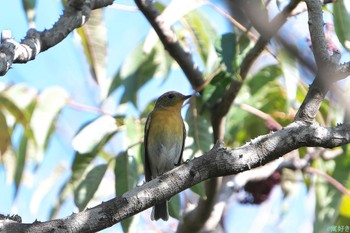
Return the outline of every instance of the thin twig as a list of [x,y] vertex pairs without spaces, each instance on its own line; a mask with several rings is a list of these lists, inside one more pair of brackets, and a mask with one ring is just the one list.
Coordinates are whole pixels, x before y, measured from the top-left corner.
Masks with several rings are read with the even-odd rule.
[[323,178],[329,183],[342,193],[350,197],[350,191],[343,185],[338,181],[329,175],[324,172],[314,168],[310,167],[306,167],[305,170],[307,172],[311,174],[315,174]]

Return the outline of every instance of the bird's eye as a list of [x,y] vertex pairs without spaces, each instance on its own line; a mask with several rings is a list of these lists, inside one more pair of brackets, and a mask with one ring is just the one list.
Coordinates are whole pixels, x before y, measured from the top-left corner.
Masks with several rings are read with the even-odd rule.
[[173,94],[169,94],[168,97],[170,99],[174,98],[176,96]]

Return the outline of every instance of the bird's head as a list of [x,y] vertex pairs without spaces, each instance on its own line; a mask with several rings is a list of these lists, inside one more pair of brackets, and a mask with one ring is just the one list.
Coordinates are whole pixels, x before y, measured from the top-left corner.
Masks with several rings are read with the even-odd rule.
[[169,91],[160,96],[157,100],[155,106],[156,109],[163,108],[173,107],[177,107],[181,108],[182,105],[184,101],[192,96],[193,95],[184,95],[178,92],[174,91]]

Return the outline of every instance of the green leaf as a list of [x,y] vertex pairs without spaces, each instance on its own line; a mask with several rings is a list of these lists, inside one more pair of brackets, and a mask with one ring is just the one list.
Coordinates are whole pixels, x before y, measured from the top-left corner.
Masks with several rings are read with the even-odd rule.
[[79,211],[82,211],[86,207],[88,203],[93,197],[100,184],[101,181],[107,169],[107,164],[101,164],[103,165],[98,165],[89,171],[85,177],[74,191],[74,200],[76,205],[79,209]]
[[[156,3],[154,4],[161,12],[161,16],[168,25],[172,25],[177,22],[181,20],[183,16],[199,7],[204,4],[204,2],[195,0],[189,0],[185,1],[172,1],[168,4],[167,4],[165,9],[163,11],[163,6],[158,6],[160,5]],[[151,29],[145,39],[145,44],[143,48],[143,52],[144,50],[147,53],[153,49],[156,43],[159,43],[159,38],[154,30],[155,29]],[[176,12],[176,14],[173,13]]]
[[22,4],[23,8],[25,11],[26,15],[29,25],[30,28],[34,28],[35,26],[35,18],[36,14],[35,10],[36,0],[22,0]]
[[[346,225],[345,222],[349,223],[349,216],[344,213],[346,205],[346,200],[342,199],[343,194],[334,188],[334,186],[320,177],[319,177],[317,181],[316,191],[317,191],[316,207],[315,232],[326,232],[325,229],[327,226],[332,225],[339,223]],[[336,180],[345,186],[349,191],[350,183],[350,176],[349,172],[350,168],[350,161],[349,154],[350,146],[346,145],[342,147],[344,150],[342,154],[338,156],[333,160],[325,161],[318,159],[313,163],[313,166],[322,171],[332,176]]]
[[77,32],[81,39],[85,54],[89,64],[92,76],[101,88],[102,92],[101,94],[103,98],[106,97],[107,92],[106,79],[106,57],[107,49],[106,34],[107,34],[103,19],[103,9],[97,9],[92,11],[88,21],[84,26],[77,29]]
[[255,95],[259,92],[267,94],[268,90],[265,90],[266,87],[271,88],[271,86],[276,86],[273,84],[269,82],[271,82],[275,80],[277,80],[277,78],[283,74],[283,73],[279,65],[271,65],[263,68],[256,73],[251,77],[249,77],[246,81],[247,86],[249,87],[249,91],[250,95]]
[[121,225],[122,225],[123,232],[129,232],[130,230],[130,229],[132,222],[135,218],[135,216],[131,216],[131,217],[125,219],[121,221]]
[[14,175],[15,187],[15,194],[14,196],[16,197],[20,183],[21,183],[23,172],[26,160],[27,155],[27,151],[28,137],[27,137],[24,135],[22,135],[18,152],[16,158],[15,177]]
[[209,108],[213,106],[221,100],[223,94],[231,83],[233,76],[228,73],[225,71],[221,71],[217,74],[216,74],[209,84],[207,85],[203,91],[203,101],[207,104]]
[[11,143],[11,137],[9,129],[7,123],[6,118],[2,112],[0,110],[0,155],[2,156],[6,151],[8,147]]
[[199,97],[192,97],[191,100],[189,109],[187,112],[185,119],[189,127],[188,131],[187,142],[191,141],[191,144],[185,147],[184,152],[184,160],[191,159],[196,156],[201,155],[205,152],[209,151],[213,144],[212,131],[211,124],[209,119],[209,115],[203,110],[206,108],[201,108],[198,106],[204,106],[201,102]]
[[298,85],[299,77],[299,72],[297,68],[297,62],[295,56],[292,55],[283,50],[279,50],[278,52],[278,56],[284,76],[284,81],[285,89],[287,93],[287,99],[289,103],[289,105],[292,105],[296,98],[297,89]]
[[169,72],[171,65],[171,61],[169,57],[160,46],[155,46],[150,53],[144,53],[142,49],[142,43],[134,49],[134,50],[126,59],[118,72],[114,77],[109,88],[108,95],[115,91],[118,87],[123,86],[124,88],[123,96],[120,103],[132,102],[137,107],[137,92],[145,83],[156,75],[161,76],[167,76]]
[[128,153],[136,158],[139,163],[141,160],[141,155],[140,151],[141,147],[141,140],[143,136],[143,128],[140,121],[138,119],[130,118],[126,118],[125,120],[127,145],[129,146],[128,151]]
[[29,124],[29,118],[28,114],[20,109],[16,104],[16,103],[11,100],[11,99],[4,95],[0,95],[0,109],[6,109],[16,120],[18,122],[24,126],[22,127],[27,127]]
[[206,199],[206,195],[204,182],[201,182],[195,185],[190,188],[193,192],[199,195],[202,199]]
[[350,32],[349,28],[350,22],[350,2],[347,0],[337,0],[333,5],[334,19],[334,23],[335,31],[340,42],[347,50],[350,50]]
[[77,151],[72,166],[72,176],[70,181],[75,188],[77,182],[81,179],[87,168],[91,162],[98,154],[109,141],[119,130],[118,126],[123,125],[123,117],[119,116],[111,117],[113,116],[104,115],[87,123],[83,126],[79,130],[77,134],[73,140],[73,146]]
[[63,89],[59,87],[51,87],[44,90],[39,96],[32,115],[30,125],[33,131],[35,140],[37,144],[37,150],[35,159],[38,161],[42,161],[44,151],[45,151],[49,141],[49,139],[53,131],[55,121],[62,108],[64,107],[68,100],[68,96],[67,92]]
[[76,187],[78,182],[81,180],[86,170],[90,164],[93,159],[97,156],[97,152],[96,154],[94,150],[94,153],[81,154],[77,152],[75,155],[74,160],[72,166],[72,175],[69,181],[69,183],[72,183],[74,188],[75,187]]
[[178,193],[177,195],[173,196],[168,203],[169,211],[169,215],[174,218],[180,220],[180,214],[181,206],[180,197]]
[[[136,186],[138,178],[137,168],[137,164],[135,158],[132,156],[128,155],[128,152],[124,152],[119,154],[116,158],[114,169],[115,177],[115,188],[116,196],[121,196],[126,192],[132,189]],[[121,221],[122,227],[124,232],[129,232],[129,229],[134,218],[135,217],[131,217]]]
[[244,35],[240,35],[236,43],[236,55],[234,67],[235,69],[239,69],[243,60],[245,59],[247,55],[254,46],[256,44],[246,35],[248,34],[242,34]]
[[36,99],[38,92],[37,90],[28,86],[24,84],[19,83],[19,84],[12,85],[6,88],[2,93],[21,110],[25,111],[28,106]]
[[[278,65],[272,65],[263,68],[253,76],[249,76],[245,81],[246,86],[244,84],[235,101],[237,103],[244,103],[261,110],[266,113],[273,114],[277,111],[284,112],[286,108],[285,91],[281,86],[278,78],[282,73],[282,72]],[[261,134],[266,134],[268,131],[263,120],[252,114],[246,111],[236,107],[233,107],[229,112],[227,116],[226,125],[225,142],[232,147],[240,146],[252,138],[254,138]],[[288,118],[283,120],[287,122]]]
[[192,11],[186,15],[183,19],[187,23],[183,25],[188,26],[188,30],[192,36],[198,52],[201,58],[206,64],[207,72],[211,72],[215,65],[212,64],[213,60],[216,60],[216,56],[215,58],[212,57],[214,49],[213,43],[215,39],[217,34],[216,30],[208,19],[208,18],[204,16],[201,12],[197,11]]
[[225,68],[224,70],[230,73],[234,73],[234,69],[236,50],[236,35],[232,33],[227,33],[218,38],[215,42],[215,48],[221,61]]
[[115,188],[116,194],[117,196],[121,196],[126,192],[134,188],[136,185],[138,177],[137,170],[137,165],[136,161],[134,157],[129,155],[127,152],[124,152],[119,154],[116,158],[114,170],[115,176]]
[[[119,131],[116,119],[109,115],[103,115],[85,124],[78,132],[73,139],[72,144],[74,149],[81,154],[91,153],[92,151],[96,150],[97,147],[100,148],[106,143],[106,139],[108,139],[117,132]],[[101,143],[105,143],[102,146]]]

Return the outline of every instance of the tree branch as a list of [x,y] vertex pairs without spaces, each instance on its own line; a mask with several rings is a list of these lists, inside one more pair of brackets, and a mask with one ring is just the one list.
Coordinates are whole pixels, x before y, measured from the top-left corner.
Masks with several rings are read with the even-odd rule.
[[175,60],[179,65],[187,77],[192,86],[195,90],[201,86],[204,82],[202,74],[194,63],[189,52],[186,52],[181,46],[175,34],[172,30],[170,26],[164,20],[160,14],[155,8],[150,1],[144,0],[135,0],[135,2],[138,7],[152,26],[162,43],[163,43],[164,47]]
[[166,200],[178,193],[198,183],[211,178],[236,174],[264,165],[278,158],[291,151],[305,146],[331,148],[349,143],[350,141],[350,123],[346,123],[335,127],[324,127],[320,126],[316,123],[311,124],[299,121],[292,123],[286,127],[276,132],[261,136],[236,149],[231,149],[225,148],[221,142],[217,143],[212,150],[205,154],[176,168],[149,182],[126,193],[120,197],[112,199],[97,206],[79,213],[70,216],[64,219],[59,219],[46,222],[36,222],[32,224],[25,224],[0,220],[0,231],[4,232],[8,232],[9,228],[16,229],[18,233],[24,232],[28,233],[37,232],[95,232],[111,226],[131,216]]
[[91,10],[107,6],[113,3],[113,0],[70,0],[63,14],[51,29],[40,32],[34,29],[29,29],[24,39],[19,43],[13,39],[10,31],[3,31],[1,35],[0,56],[0,75],[2,76],[6,74],[14,62],[15,63],[25,63],[36,58],[38,54],[54,46],[59,43],[64,39],[75,29],[83,25],[89,18]]
[[310,86],[309,90],[306,96],[295,117],[295,120],[300,120],[309,122],[313,122],[320,107],[322,102],[331,86],[333,82],[340,80],[350,75],[350,64],[349,62],[339,66],[340,54],[336,51],[334,51],[332,57],[327,50],[327,44],[324,33],[323,26],[324,25],[322,15],[322,5],[320,1],[316,0],[306,0],[309,17],[309,27],[313,50],[313,52],[316,62],[318,70],[317,74],[313,82]]

